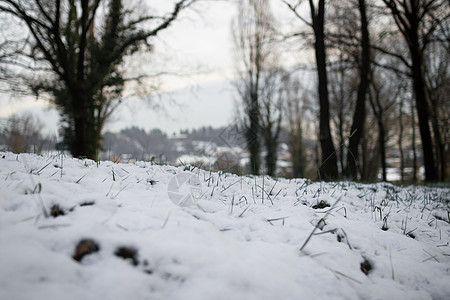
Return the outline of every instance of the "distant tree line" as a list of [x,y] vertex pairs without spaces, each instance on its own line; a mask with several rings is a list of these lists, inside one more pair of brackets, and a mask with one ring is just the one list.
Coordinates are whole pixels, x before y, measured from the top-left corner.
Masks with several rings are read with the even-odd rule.
[[[260,145],[264,144],[268,154],[276,144],[281,118],[291,133],[290,146],[295,175],[301,176],[303,163],[302,139],[305,133],[304,126],[315,126],[319,148],[317,152],[317,178],[325,180],[343,179],[374,180],[381,166],[382,179],[387,180],[387,160],[393,146],[397,147],[400,161],[398,166],[402,180],[406,180],[406,165],[412,166],[412,180],[417,180],[419,166],[423,166],[426,181],[448,181],[450,99],[449,95],[450,77],[449,59],[450,33],[450,8],[447,0],[380,0],[358,0],[328,1],[322,0],[280,0],[298,21],[298,30],[286,32],[276,26],[277,20],[273,17],[269,0],[239,0],[238,14],[232,28],[234,34],[236,67],[239,78],[235,85],[242,104],[240,118],[247,129],[247,147],[251,156],[252,174],[260,174]],[[316,89],[311,91],[301,82],[298,67],[280,71],[279,52],[287,47],[301,51],[310,48],[315,57]],[[276,156],[266,156],[266,165],[275,165]],[[274,171],[269,168],[264,172],[272,176]],[[271,107],[267,114],[268,102]],[[274,90],[271,82],[276,82]],[[296,47],[288,46],[297,43]]]
[[49,137],[43,135],[42,130],[44,126],[40,119],[30,113],[25,113],[21,114],[14,114],[8,118],[3,126],[0,126],[0,146],[1,150],[11,151],[15,153],[22,153],[26,152],[39,154],[43,152],[47,152],[55,149],[56,141]]
[[[244,174],[252,173],[251,165],[242,165],[242,160],[247,157],[245,149],[245,131],[231,123],[230,125],[216,128],[211,127],[205,127],[189,130],[182,130],[178,133],[168,134],[158,129],[153,129],[149,131],[136,127],[125,128],[118,132],[106,132],[102,141],[102,150],[99,155],[100,159],[123,162],[141,160],[161,164],[173,164],[180,165],[193,163],[180,160],[180,157],[191,157],[196,165],[211,170],[226,170],[231,173]],[[304,137],[303,146],[304,156],[309,158],[315,156],[314,149],[314,141]],[[283,126],[280,130],[278,142],[281,145],[288,145],[291,141],[291,133]],[[275,175],[287,177],[298,177],[293,171],[294,167],[277,168]],[[314,163],[308,163],[304,161],[303,166],[304,173],[300,176],[314,176]],[[195,161],[196,157],[201,159],[208,158],[215,161],[214,165],[204,164],[200,161]],[[279,162],[289,163],[292,156],[280,158]],[[278,149],[277,154],[286,152]],[[262,167],[268,168],[263,162]]]

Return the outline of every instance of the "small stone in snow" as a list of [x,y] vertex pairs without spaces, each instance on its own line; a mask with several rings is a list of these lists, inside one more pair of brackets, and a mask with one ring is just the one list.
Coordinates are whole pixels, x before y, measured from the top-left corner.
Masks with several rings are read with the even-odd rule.
[[85,256],[99,251],[100,249],[98,245],[94,240],[90,239],[82,239],[78,244],[76,248],[75,253],[73,257],[73,259],[80,262],[83,258]]

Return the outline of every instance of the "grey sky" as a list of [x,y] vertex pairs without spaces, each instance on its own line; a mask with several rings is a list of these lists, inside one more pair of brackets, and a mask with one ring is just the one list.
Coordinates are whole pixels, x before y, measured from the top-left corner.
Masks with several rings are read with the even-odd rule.
[[[161,78],[161,92],[171,92],[170,96],[154,97],[150,104],[138,100],[126,101],[120,106],[106,126],[106,130],[118,131],[122,128],[132,125],[147,129],[158,128],[169,133],[187,128],[194,128],[211,125],[215,127],[226,125],[233,117],[233,91],[229,84],[233,77],[234,64],[232,57],[232,50],[233,46],[230,28],[231,21],[236,13],[235,1],[200,1],[193,11],[186,13],[168,29],[164,31],[155,43],[156,51],[147,60],[131,61],[129,70],[140,69],[144,66],[152,70],[163,71],[181,71],[185,73],[197,73],[192,76],[166,76]],[[12,99],[7,95],[0,95],[0,118],[5,118],[14,113],[29,111],[39,116],[46,125],[46,134],[52,134],[56,133],[58,114],[45,101],[32,98],[23,99]],[[276,15],[283,14],[283,20],[288,14],[281,0],[271,0]],[[163,3],[161,7],[167,5],[168,1],[157,0],[149,3]],[[163,109],[154,110],[154,105],[162,106]],[[174,100],[180,105],[174,105],[170,99]]]

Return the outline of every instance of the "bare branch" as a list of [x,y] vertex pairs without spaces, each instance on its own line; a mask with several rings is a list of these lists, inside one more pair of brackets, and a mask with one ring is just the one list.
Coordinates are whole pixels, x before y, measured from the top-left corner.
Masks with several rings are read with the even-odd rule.
[[303,22],[310,27],[313,27],[313,24],[305,19],[298,13],[297,9],[300,3],[300,1],[295,5],[294,6],[290,4],[290,3],[285,0],[282,0],[282,2],[286,4],[291,11],[295,14],[295,16]]

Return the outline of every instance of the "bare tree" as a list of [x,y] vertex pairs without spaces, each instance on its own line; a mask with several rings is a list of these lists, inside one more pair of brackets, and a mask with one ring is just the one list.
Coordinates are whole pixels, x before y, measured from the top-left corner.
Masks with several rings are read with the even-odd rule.
[[261,118],[260,120],[261,134],[264,140],[266,152],[265,162],[267,175],[271,176],[275,176],[278,157],[278,151],[279,139],[281,128],[281,124],[284,104],[286,100],[285,86],[287,79],[289,76],[287,72],[280,68],[276,67],[272,67],[264,71],[263,76],[264,77],[262,89],[261,102]]
[[146,46],[151,46],[152,39],[172,24],[184,10],[197,0],[178,0],[173,2],[173,9],[164,15],[150,15],[146,9],[138,9],[121,0],[0,0],[0,14],[7,15],[19,21],[29,35],[19,53],[21,63],[15,67],[23,67],[28,71],[23,79],[30,91],[38,95],[46,95],[58,108],[62,117],[64,138],[74,156],[96,158],[99,149],[103,125],[120,102],[126,79],[122,68],[125,57],[129,56]]
[[370,50],[370,41],[368,19],[366,9],[366,0],[359,0],[358,5],[360,16],[361,48],[361,53],[358,66],[359,74],[359,81],[356,102],[350,136],[347,157],[347,168],[346,175],[353,178],[357,176],[357,162],[355,158],[358,157],[359,145],[364,131],[364,127],[366,112],[365,104],[370,82],[369,79],[371,59]]
[[261,166],[261,145],[259,137],[261,133],[261,99],[263,75],[264,71],[270,66],[273,50],[273,19],[270,12],[269,2],[266,0],[240,0],[238,7],[238,15],[232,25],[232,29],[236,54],[236,67],[240,78],[234,83],[243,105],[245,136],[248,150],[250,154],[250,166],[252,174],[259,174]]
[[400,158],[400,177],[402,182],[405,181],[405,162],[403,146],[404,130],[404,120],[403,104],[404,104],[402,100],[400,100],[399,107],[398,106],[399,114],[399,119],[398,117],[399,125],[399,129],[398,142]]
[[413,182],[417,182],[418,176],[417,177],[418,169],[417,157],[416,142],[416,114],[414,113],[415,107],[415,105],[412,101],[410,107],[411,115],[410,113],[411,119],[412,140],[411,142],[412,146],[413,160],[413,176],[412,180]]
[[447,180],[447,170],[448,146],[446,154],[446,145],[450,140],[449,122],[450,116],[449,100],[450,96],[450,44],[437,41],[431,42],[425,57],[425,79],[431,115],[431,121],[434,137],[436,152],[436,158],[438,162],[439,176],[439,180],[443,182]]
[[[389,117],[392,113],[392,109],[397,102],[402,91],[399,87],[398,82],[389,77],[390,73],[377,71],[376,69],[372,69],[370,77],[371,79],[369,93],[369,100],[378,128],[378,145],[376,149],[379,153],[378,156],[381,162],[382,176],[382,181],[387,181],[387,142],[389,138],[389,130],[394,131],[393,125],[397,122],[392,122]],[[368,178],[362,177],[362,179],[372,179]]]
[[42,121],[32,115],[28,113],[20,115],[13,115],[8,118],[4,132],[6,136],[7,140],[7,145],[9,150],[15,153],[30,152],[40,153],[42,149],[43,143],[43,138],[41,134],[42,129],[43,125]]
[[321,147],[322,160],[319,169],[320,178],[328,180],[338,178],[339,174],[337,166],[337,157],[331,133],[330,122],[330,116],[328,84],[327,65],[325,39],[325,0],[317,0],[319,1],[308,0],[311,21],[304,19],[299,12],[299,8],[302,1],[296,1],[295,4],[287,1],[283,1],[298,18],[312,29],[314,34],[314,46],[317,70],[318,82],[318,91],[320,108],[319,121],[319,139]]
[[[342,109],[346,106],[352,108],[352,112],[347,112],[339,111],[335,119],[338,118],[337,126],[339,134],[341,147],[338,150],[342,169],[345,176],[356,179],[361,172],[361,167],[358,163],[359,159],[359,151],[361,139],[365,131],[364,128],[366,112],[366,100],[369,87],[369,79],[371,60],[370,48],[369,19],[367,9],[367,5],[365,0],[348,0],[348,1],[330,2],[331,11],[329,19],[330,26],[327,34],[327,38],[334,60],[331,65],[330,78],[336,77],[341,79],[338,97],[334,96],[338,103],[331,103],[331,107],[335,106]],[[344,130],[344,121],[348,118],[347,114],[352,116],[350,121],[351,125],[348,129],[348,135]],[[346,83],[342,78],[350,80],[347,85],[347,91],[342,90]],[[346,150],[346,163],[344,163],[344,150]],[[331,82],[331,90],[336,88],[332,86],[337,82]],[[345,146],[348,138],[348,147]],[[349,99],[356,99],[350,102]]]
[[340,146],[336,150],[341,171],[345,169],[345,156],[347,137],[350,130],[351,122],[351,117],[354,105],[353,101],[347,101],[354,97],[356,86],[355,75],[355,70],[351,64],[349,64],[340,52],[336,61],[329,68],[330,104],[331,120]]
[[[444,20],[448,19],[450,14],[449,3],[447,0],[408,0],[404,1],[394,0],[383,0],[393,19],[398,29],[404,38],[408,46],[409,54],[409,59],[399,54],[393,54],[403,61],[410,71],[414,93],[421,137],[425,171],[425,179],[428,181],[436,181],[438,177],[433,150],[433,146],[429,124],[430,119],[431,109],[427,102],[427,91],[425,79],[424,60],[424,54],[437,29]],[[385,50],[386,53],[390,52]]]
[[301,93],[302,87],[298,78],[293,78],[293,75],[285,78],[283,85],[286,95],[285,106],[286,124],[289,135],[289,142],[288,144],[291,157],[292,167],[292,176],[295,178],[301,178],[305,176],[305,168],[306,170],[305,157],[306,153],[304,143],[304,130],[306,115],[306,107],[309,100],[306,92]]

